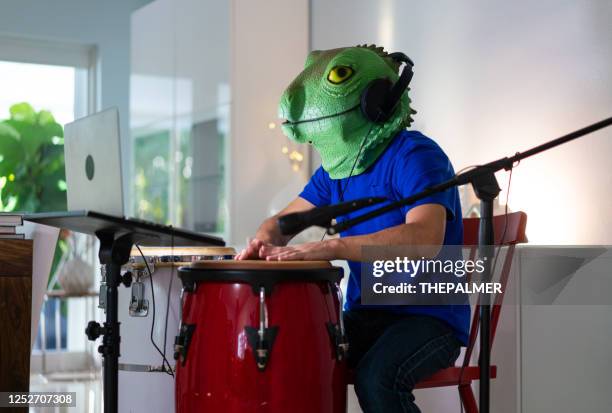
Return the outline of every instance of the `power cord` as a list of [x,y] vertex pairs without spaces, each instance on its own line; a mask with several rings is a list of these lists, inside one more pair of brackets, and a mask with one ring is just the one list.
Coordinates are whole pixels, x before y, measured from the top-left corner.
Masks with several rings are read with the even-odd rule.
[[153,309],[152,321],[150,333],[150,340],[152,344],[158,352],[162,357],[162,367],[165,372],[173,376],[173,371],[168,360],[165,355],[165,350],[163,353],[157,345],[154,340],[154,330],[156,314],[156,306],[153,281],[153,274],[145,257],[139,245],[135,244],[135,245],[144,261],[149,276]]
[[[354,170],[361,156],[361,154],[369,137],[380,116],[380,112],[376,119],[371,124],[369,129],[361,143],[357,154],[353,163],[348,177],[345,185],[341,188],[341,192],[339,198],[340,202],[344,202],[344,195],[349,184],[351,177],[353,176]],[[328,232],[324,231],[320,241],[324,240]]]

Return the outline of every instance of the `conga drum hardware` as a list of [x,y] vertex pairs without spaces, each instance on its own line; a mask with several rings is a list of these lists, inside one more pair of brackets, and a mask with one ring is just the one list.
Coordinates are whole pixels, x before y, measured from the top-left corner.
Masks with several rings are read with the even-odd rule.
[[195,324],[184,324],[183,319],[183,312],[186,289],[184,285],[181,289],[179,300],[179,326],[178,335],[175,337],[173,358],[184,365],[187,355],[187,353],[192,334],[195,328]]
[[174,350],[174,359],[184,365],[187,359],[187,355],[192,336],[196,328],[196,324],[181,324],[179,331],[179,334],[175,337]]
[[98,301],[98,308],[100,309],[104,309],[106,313],[106,298],[107,294],[106,273],[106,267],[105,263],[100,265],[101,277],[99,290]]
[[338,311],[339,316],[338,319],[338,323],[335,324],[331,322],[326,323],[331,342],[334,349],[335,357],[338,361],[344,361],[348,355],[349,345],[345,332],[343,317],[343,298],[341,289],[337,283],[330,283],[330,287],[332,291],[336,290],[339,304]]
[[130,269],[124,273],[121,277],[122,284],[127,287],[131,287],[131,296],[128,309],[130,317],[144,317],[148,316],[149,302],[145,297],[145,286],[141,279],[149,275],[149,270],[154,273],[154,268],[153,264],[149,264],[149,267],[140,268],[139,266],[133,267],[131,261],[126,268]]
[[259,329],[249,326],[245,326],[245,331],[249,344],[252,348],[256,364],[259,371],[264,371],[267,365],[278,330],[278,326],[272,327],[268,327],[268,320],[267,309],[265,300],[266,294],[266,289],[262,286],[259,293],[259,310],[260,318]]
[[156,269],[156,264],[153,262],[148,262],[148,267],[144,264],[131,263],[127,265],[129,269],[130,267],[134,275],[137,280],[148,277],[151,274],[155,273]]
[[149,301],[143,297],[145,297],[145,284],[137,279],[137,281],[134,281],[131,286],[131,299],[129,305],[129,313],[131,317],[144,317],[148,315]]
[[142,268],[144,265],[144,260],[146,260],[153,273],[155,271],[151,265],[170,266],[174,263],[179,263],[183,264],[200,261],[219,260],[230,260],[234,258],[236,254],[235,249],[230,247],[145,247],[141,249],[145,255],[144,259],[134,248],[129,263]]

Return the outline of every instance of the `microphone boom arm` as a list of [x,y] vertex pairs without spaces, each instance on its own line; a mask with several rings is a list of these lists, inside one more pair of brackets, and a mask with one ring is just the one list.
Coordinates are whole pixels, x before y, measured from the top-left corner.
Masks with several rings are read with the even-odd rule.
[[[493,174],[501,169],[510,170],[516,162],[519,162],[524,159],[606,127],[612,125],[612,116],[593,124],[532,148],[523,152],[518,152],[514,155],[510,157],[505,157],[476,167],[463,173],[459,174],[448,180],[430,187],[415,195],[396,201],[377,209],[348,220],[328,226],[327,232],[330,236],[346,230],[358,224],[400,207],[412,204],[420,200],[453,187],[471,183],[483,176]],[[353,212],[365,207],[361,206],[350,210],[346,212]],[[359,204],[362,199],[353,201]]]

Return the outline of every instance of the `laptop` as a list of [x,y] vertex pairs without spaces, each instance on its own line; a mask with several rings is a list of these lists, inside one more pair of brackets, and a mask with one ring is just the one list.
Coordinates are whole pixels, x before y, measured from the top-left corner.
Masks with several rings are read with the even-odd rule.
[[101,233],[132,234],[134,243],[137,239],[140,245],[171,246],[215,245],[224,246],[225,242],[221,238],[133,217],[126,217],[124,209],[124,195],[122,183],[120,138],[119,129],[119,114],[117,108],[111,108],[66,124],[64,130],[64,145],[68,211],[45,212],[25,215],[25,220],[62,228],[97,236]]
[[117,108],[111,108],[74,121],[65,125],[64,134],[65,169],[66,173],[67,195],[68,211],[91,210],[121,217],[125,216],[123,195],[119,123],[119,114]]

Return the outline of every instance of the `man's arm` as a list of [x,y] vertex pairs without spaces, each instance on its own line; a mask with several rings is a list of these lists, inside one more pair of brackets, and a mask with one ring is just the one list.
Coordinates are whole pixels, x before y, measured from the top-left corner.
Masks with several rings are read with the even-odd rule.
[[[440,204],[425,204],[413,208],[406,215],[406,223],[370,234],[333,239],[320,242],[313,242],[299,245],[282,247],[265,245],[260,248],[260,256],[270,260],[326,260],[343,259],[355,261],[361,261],[361,247],[371,245],[383,246],[387,245],[424,246],[441,246],[444,240],[446,221],[446,209]],[[429,248],[425,255],[431,255],[432,251]]]
[[277,222],[278,217],[291,213],[307,211],[315,207],[313,204],[300,197],[298,197],[288,204],[285,208],[275,215],[264,220],[257,231],[254,238],[250,241],[246,248],[237,255],[235,259],[255,259],[264,258],[260,255],[260,251],[263,246],[284,246],[290,241],[293,236],[286,236],[281,234]]

